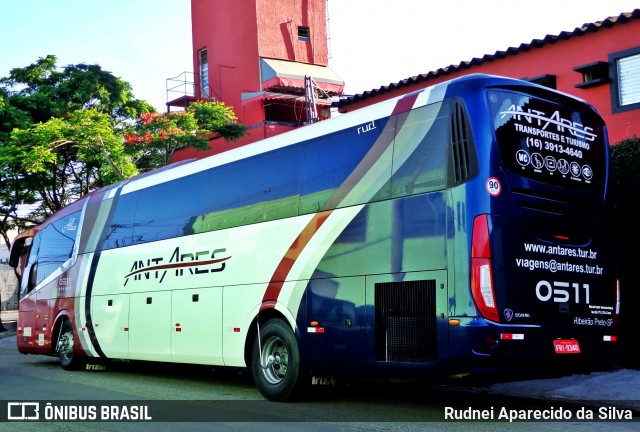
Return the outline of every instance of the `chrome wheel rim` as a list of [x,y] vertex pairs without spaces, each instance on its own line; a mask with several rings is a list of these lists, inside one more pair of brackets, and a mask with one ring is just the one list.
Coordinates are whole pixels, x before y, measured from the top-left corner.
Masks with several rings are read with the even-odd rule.
[[287,373],[288,367],[288,352],[286,347],[281,339],[277,337],[271,337],[265,342],[261,357],[261,362],[263,366],[263,375],[270,384],[277,384],[283,381]]

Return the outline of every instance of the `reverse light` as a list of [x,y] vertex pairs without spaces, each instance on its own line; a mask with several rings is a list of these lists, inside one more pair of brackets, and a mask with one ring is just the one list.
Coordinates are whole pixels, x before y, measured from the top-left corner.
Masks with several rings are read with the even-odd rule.
[[489,233],[487,215],[480,215],[475,218],[474,222],[472,238],[471,263],[471,283],[472,295],[480,314],[485,318],[492,321],[499,322],[499,318],[494,291],[490,250]]
[[484,304],[489,308],[495,308],[492,283],[491,266],[491,262],[489,261],[485,264],[480,264],[479,269],[480,277],[479,275],[480,291]]
[[614,324],[618,325],[620,322],[620,281],[618,278],[616,281],[616,302],[614,318]]

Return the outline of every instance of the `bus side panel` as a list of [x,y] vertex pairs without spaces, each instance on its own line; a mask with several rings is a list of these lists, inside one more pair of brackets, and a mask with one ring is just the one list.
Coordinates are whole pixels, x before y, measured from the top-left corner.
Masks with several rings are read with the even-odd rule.
[[[171,353],[173,361],[198,364],[223,364],[223,329],[222,325],[223,309],[223,287],[205,287],[172,291],[172,315],[170,324],[171,338]],[[195,351],[193,347],[199,347]]]
[[[88,284],[87,292],[92,304],[91,314],[99,314],[89,319],[96,337],[90,342],[96,352],[102,351],[109,357],[118,357],[116,353],[124,353],[125,341],[128,337],[128,358],[170,361],[190,361],[199,358],[210,358],[212,363],[221,364],[220,351],[224,343],[225,365],[244,366],[244,343],[250,323],[263,300],[268,284],[286,253],[313,215],[299,217],[170,239],[101,252],[99,257],[94,257],[95,275]],[[123,300],[121,310],[109,312],[108,300],[115,296]],[[202,320],[197,320],[189,311],[203,308],[207,309]],[[213,298],[198,297],[198,302],[193,302],[193,294],[203,293],[212,289]],[[171,341],[184,340],[173,350],[175,358],[169,345]],[[221,302],[224,290],[225,318],[223,323]],[[189,336],[178,339],[176,334],[183,331]],[[221,329],[225,329],[226,342],[222,341]],[[172,303],[172,297],[181,301]],[[106,321],[117,324],[107,326]],[[212,355],[202,353],[203,348]],[[178,353],[178,346],[185,348]]]
[[309,281],[303,302],[306,307],[301,308],[298,321],[303,341],[303,354],[307,363],[314,372],[330,372],[350,370],[356,370],[361,367],[368,355],[366,340],[368,330],[367,321],[367,308],[365,296],[366,281],[364,276],[335,278],[316,272],[313,279]]
[[129,294],[114,294],[97,295],[92,297],[91,306],[91,310],[92,326],[95,337],[100,343],[100,348],[107,357],[119,359],[129,359],[129,309]]
[[[376,321],[376,312],[379,321],[384,314],[379,308],[395,308],[390,304],[377,306],[374,295],[377,283],[399,283],[389,288],[392,297],[397,294],[399,300],[402,292],[419,302],[429,298],[430,304],[418,305],[421,310],[405,310],[397,317],[389,318],[393,323],[419,321],[425,319],[434,320],[429,331],[433,337],[437,329],[441,342],[434,339],[396,340],[401,345],[415,345],[413,349],[427,349],[425,344],[430,344],[435,354],[423,357],[403,358],[398,362],[433,364],[437,359],[446,357],[448,351],[446,334],[447,296],[446,267],[446,219],[448,212],[444,192],[434,192],[391,201],[376,202],[365,206],[345,228],[324,255],[310,281],[303,302],[306,306],[307,322],[298,322],[302,332],[306,354],[315,371],[342,371],[346,368],[352,368],[354,373],[362,373],[362,365],[379,366],[392,370],[394,362],[379,353],[389,347],[379,347],[386,340],[381,334],[393,330]],[[413,281],[428,281],[429,288],[424,288]],[[419,297],[425,290],[433,290],[425,297]],[[317,322],[317,328],[308,327],[310,322]],[[425,273],[424,269],[439,270]],[[362,276],[378,274],[381,276]]]
[[170,321],[171,315],[171,291],[157,291],[156,292],[134,293],[130,294],[129,349],[132,359],[156,361],[172,361],[171,354],[170,335],[171,325]]
[[329,277],[341,277],[385,273],[396,273],[420,271],[427,269],[445,269],[447,264],[446,241],[446,216],[448,212],[444,193],[439,191],[392,201],[385,201],[369,204],[347,225],[324,255],[316,269]]
[[52,311],[51,306],[51,294],[52,288],[50,287],[56,283],[53,281],[48,284],[37,289],[36,294],[36,298],[34,324],[34,342],[37,347],[36,352],[43,354],[48,354],[52,353],[51,338],[51,328],[53,325],[52,319],[55,318],[50,316]]
[[32,294],[24,297],[20,300],[17,335],[17,347],[19,352],[24,353],[33,353],[35,348],[34,344],[35,324],[35,293],[30,293]]
[[[267,288],[268,283],[259,283],[261,284],[231,285],[224,287],[220,320],[224,330],[222,334],[223,342],[224,365],[246,367],[244,353],[245,342],[250,325],[255,315],[258,311],[263,297]],[[259,259],[252,260],[247,256],[243,266],[254,276],[260,275],[265,276],[264,272],[273,271],[273,269],[261,268],[261,263]]]

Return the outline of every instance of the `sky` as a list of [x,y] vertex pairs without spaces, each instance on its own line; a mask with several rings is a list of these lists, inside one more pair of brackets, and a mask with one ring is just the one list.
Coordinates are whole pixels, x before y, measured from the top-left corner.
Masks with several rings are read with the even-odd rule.
[[[355,94],[374,89],[420,74],[500,51],[565,31],[571,31],[585,23],[598,21],[640,8],[640,2],[628,0],[535,0],[531,1],[481,0],[328,0],[330,66],[345,82],[345,94]],[[50,54],[57,55],[60,68],[70,64],[96,64],[133,85],[134,96],[147,101],[160,111],[164,111],[167,100],[167,79],[193,70],[192,58],[190,0],[0,0],[0,77],[6,77],[11,69],[25,67]]]

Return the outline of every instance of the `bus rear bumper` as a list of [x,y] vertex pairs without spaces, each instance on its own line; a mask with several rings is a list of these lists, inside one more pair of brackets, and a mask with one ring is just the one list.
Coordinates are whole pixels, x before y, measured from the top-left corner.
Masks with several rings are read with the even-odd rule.
[[567,372],[582,372],[613,369],[618,365],[620,356],[620,345],[617,327],[598,329],[590,327],[545,325],[541,326],[496,324],[480,318],[456,318],[461,324],[449,327],[449,347],[452,369],[458,372],[480,373],[485,372],[549,372],[553,370]]

